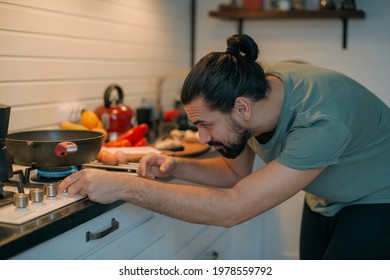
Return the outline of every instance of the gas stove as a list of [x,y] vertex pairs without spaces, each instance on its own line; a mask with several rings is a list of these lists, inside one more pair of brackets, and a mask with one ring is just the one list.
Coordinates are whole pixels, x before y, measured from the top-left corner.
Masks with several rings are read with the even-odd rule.
[[0,181],[0,223],[14,224],[19,225],[44,215],[75,202],[86,198],[87,197],[78,195],[72,196],[67,193],[57,194],[57,187],[60,181],[69,175],[83,168],[95,168],[102,169],[113,172],[120,172],[135,176],[137,176],[138,163],[132,163],[122,164],[115,166],[105,165],[96,161],[78,166],[49,168],[36,168],[27,166],[13,165],[14,175],[12,178],[6,181]]
[[14,224],[19,225],[49,213],[53,211],[85,198],[84,196],[73,196],[66,193],[58,194],[57,190],[58,182],[79,168],[75,167],[57,168],[53,170],[43,169],[37,169],[30,167],[14,165],[12,170],[16,170],[13,177],[9,180],[0,182],[0,188],[2,188],[0,204],[0,223]]

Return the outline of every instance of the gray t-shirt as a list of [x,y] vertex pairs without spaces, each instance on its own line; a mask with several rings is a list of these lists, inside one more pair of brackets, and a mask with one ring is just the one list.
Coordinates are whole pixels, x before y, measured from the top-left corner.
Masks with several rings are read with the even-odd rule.
[[316,179],[305,188],[306,194],[306,200],[311,209],[326,216],[333,216],[343,207],[350,204],[373,203],[390,203],[390,108],[366,88],[350,78],[337,72],[304,64],[288,63],[270,65],[269,73],[279,78],[284,82],[285,90],[282,112],[275,132],[270,141],[263,145],[259,144],[253,136],[247,143],[265,163],[275,160],[288,167],[299,170],[305,170],[321,167],[326,168]]

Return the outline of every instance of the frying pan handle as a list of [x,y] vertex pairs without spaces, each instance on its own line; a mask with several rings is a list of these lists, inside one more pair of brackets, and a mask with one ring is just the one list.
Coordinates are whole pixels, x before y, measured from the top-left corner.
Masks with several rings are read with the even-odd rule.
[[64,157],[68,155],[69,153],[73,153],[77,152],[78,148],[78,146],[73,142],[60,142],[56,147],[54,151],[55,155],[58,157]]

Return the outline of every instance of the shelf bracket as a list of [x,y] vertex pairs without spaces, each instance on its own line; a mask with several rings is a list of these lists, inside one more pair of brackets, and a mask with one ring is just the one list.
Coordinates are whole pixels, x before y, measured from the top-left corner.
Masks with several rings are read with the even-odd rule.
[[347,48],[348,31],[348,18],[344,17],[341,18],[343,27],[342,28],[342,48],[345,49]]
[[238,24],[238,34],[243,34],[243,21],[245,21],[241,18],[239,18],[237,22]]

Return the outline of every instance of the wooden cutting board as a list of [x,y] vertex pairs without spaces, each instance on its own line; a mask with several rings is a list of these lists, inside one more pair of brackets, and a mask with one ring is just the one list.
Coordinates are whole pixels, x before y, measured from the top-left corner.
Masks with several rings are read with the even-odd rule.
[[[155,149],[153,145],[144,148],[138,147],[142,149],[126,148],[108,148],[108,150],[117,150],[119,149],[125,152],[127,156],[129,162],[138,162],[148,152],[152,152],[161,153],[167,155],[181,157],[192,157],[201,155],[207,152],[210,148],[208,145],[197,143],[182,142],[183,147],[184,145],[184,150],[180,151],[175,151],[159,150]],[[138,151],[142,151],[139,154]]]

